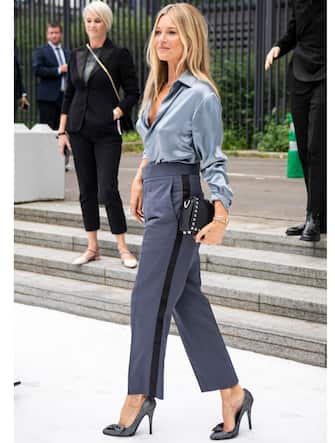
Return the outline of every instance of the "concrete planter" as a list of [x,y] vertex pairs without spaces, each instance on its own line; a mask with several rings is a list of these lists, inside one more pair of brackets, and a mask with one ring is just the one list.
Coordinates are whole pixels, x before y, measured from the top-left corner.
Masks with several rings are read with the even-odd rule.
[[58,150],[55,134],[47,125],[35,125],[30,131],[24,124],[15,124],[14,142],[15,156],[15,172],[14,199],[15,203],[41,200],[60,199],[64,199],[64,190],[65,176],[64,160]]

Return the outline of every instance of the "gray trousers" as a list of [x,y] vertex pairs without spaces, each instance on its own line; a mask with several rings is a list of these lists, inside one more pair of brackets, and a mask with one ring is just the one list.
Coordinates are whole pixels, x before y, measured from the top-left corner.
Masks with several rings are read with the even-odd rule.
[[239,382],[234,369],[208,300],[201,291],[199,246],[191,235],[182,235],[178,230],[178,220],[183,202],[183,182],[182,175],[189,175],[191,195],[202,196],[198,164],[169,163],[149,164],[143,169],[143,204],[145,228],[137,275],[131,298],[131,345],[128,375],[128,394],[142,394],[163,399],[164,385],[164,361],[168,334],[172,315],[175,321],[187,354],[202,392],[228,388]]

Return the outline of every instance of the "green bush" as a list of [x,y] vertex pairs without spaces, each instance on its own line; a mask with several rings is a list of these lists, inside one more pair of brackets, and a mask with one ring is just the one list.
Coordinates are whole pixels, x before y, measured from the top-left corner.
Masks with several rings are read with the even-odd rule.
[[223,151],[248,149],[247,142],[246,138],[239,135],[238,131],[231,129],[225,129],[224,132],[224,139],[222,147]]
[[135,131],[131,131],[129,132],[124,134],[122,137],[124,143],[131,142],[141,142],[141,138],[139,134]]
[[265,125],[264,132],[255,133],[253,138],[255,147],[257,150],[262,151],[283,152],[287,152],[289,147],[288,132],[289,128],[287,123],[277,123],[273,120],[270,121],[268,120]]
[[[253,77],[253,58],[250,54],[250,77],[248,82],[247,57],[243,53],[243,63],[240,63],[242,54],[238,51],[233,58],[224,53],[220,56],[218,51],[215,58],[217,61],[211,63],[211,71],[219,91],[222,105],[224,126],[227,142],[223,142],[226,149],[247,149],[251,142],[251,135],[253,131],[253,106],[254,100]],[[229,146],[240,146],[235,148]]]

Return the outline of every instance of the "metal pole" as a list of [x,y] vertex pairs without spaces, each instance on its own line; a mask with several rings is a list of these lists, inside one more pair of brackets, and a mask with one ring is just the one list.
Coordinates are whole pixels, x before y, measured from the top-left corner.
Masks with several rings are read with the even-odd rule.
[[264,54],[264,41],[265,5],[263,0],[256,0],[256,13],[255,36],[255,71],[254,88],[255,92],[254,111],[254,125],[256,130],[263,130],[264,124]]
[[70,0],[64,0],[64,46],[69,49],[70,45]]
[[152,3],[152,21],[154,24],[155,18],[160,8],[160,1],[158,0],[153,0]]
[[[265,52],[269,51],[272,46],[273,42],[273,18],[274,13],[273,2],[276,0],[272,0],[265,3],[265,27],[264,32],[265,42]],[[267,92],[267,112],[271,120],[272,104],[272,70],[268,73]]]

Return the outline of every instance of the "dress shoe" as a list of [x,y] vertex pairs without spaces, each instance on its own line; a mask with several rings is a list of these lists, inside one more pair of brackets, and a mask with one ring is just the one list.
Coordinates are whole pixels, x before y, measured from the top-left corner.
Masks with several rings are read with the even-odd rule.
[[287,236],[295,236],[302,235],[303,232],[305,227],[305,224],[301,224],[299,225],[287,228],[286,233]]
[[139,425],[144,417],[147,415],[149,419],[149,433],[152,434],[152,423],[154,411],[156,406],[156,402],[154,398],[147,397],[144,402],[138,414],[135,419],[131,425],[127,427],[116,424],[109,425],[102,430],[105,435],[121,437],[127,437],[135,435]]
[[320,219],[319,214],[317,214],[309,213],[306,220],[306,224],[302,234],[300,238],[300,240],[315,242],[320,241]]
[[224,422],[220,423],[211,430],[213,431],[210,435],[210,439],[215,440],[221,440],[230,439],[234,438],[238,436],[241,420],[245,412],[247,413],[249,425],[249,429],[252,430],[251,417],[251,410],[254,400],[252,394],[246,389],[244,389],[244,399],[242,405],[240,409],[236,414],[235,419],[235,426],[233,430],[229,432],[224,431],[223,426],[224,428]]

